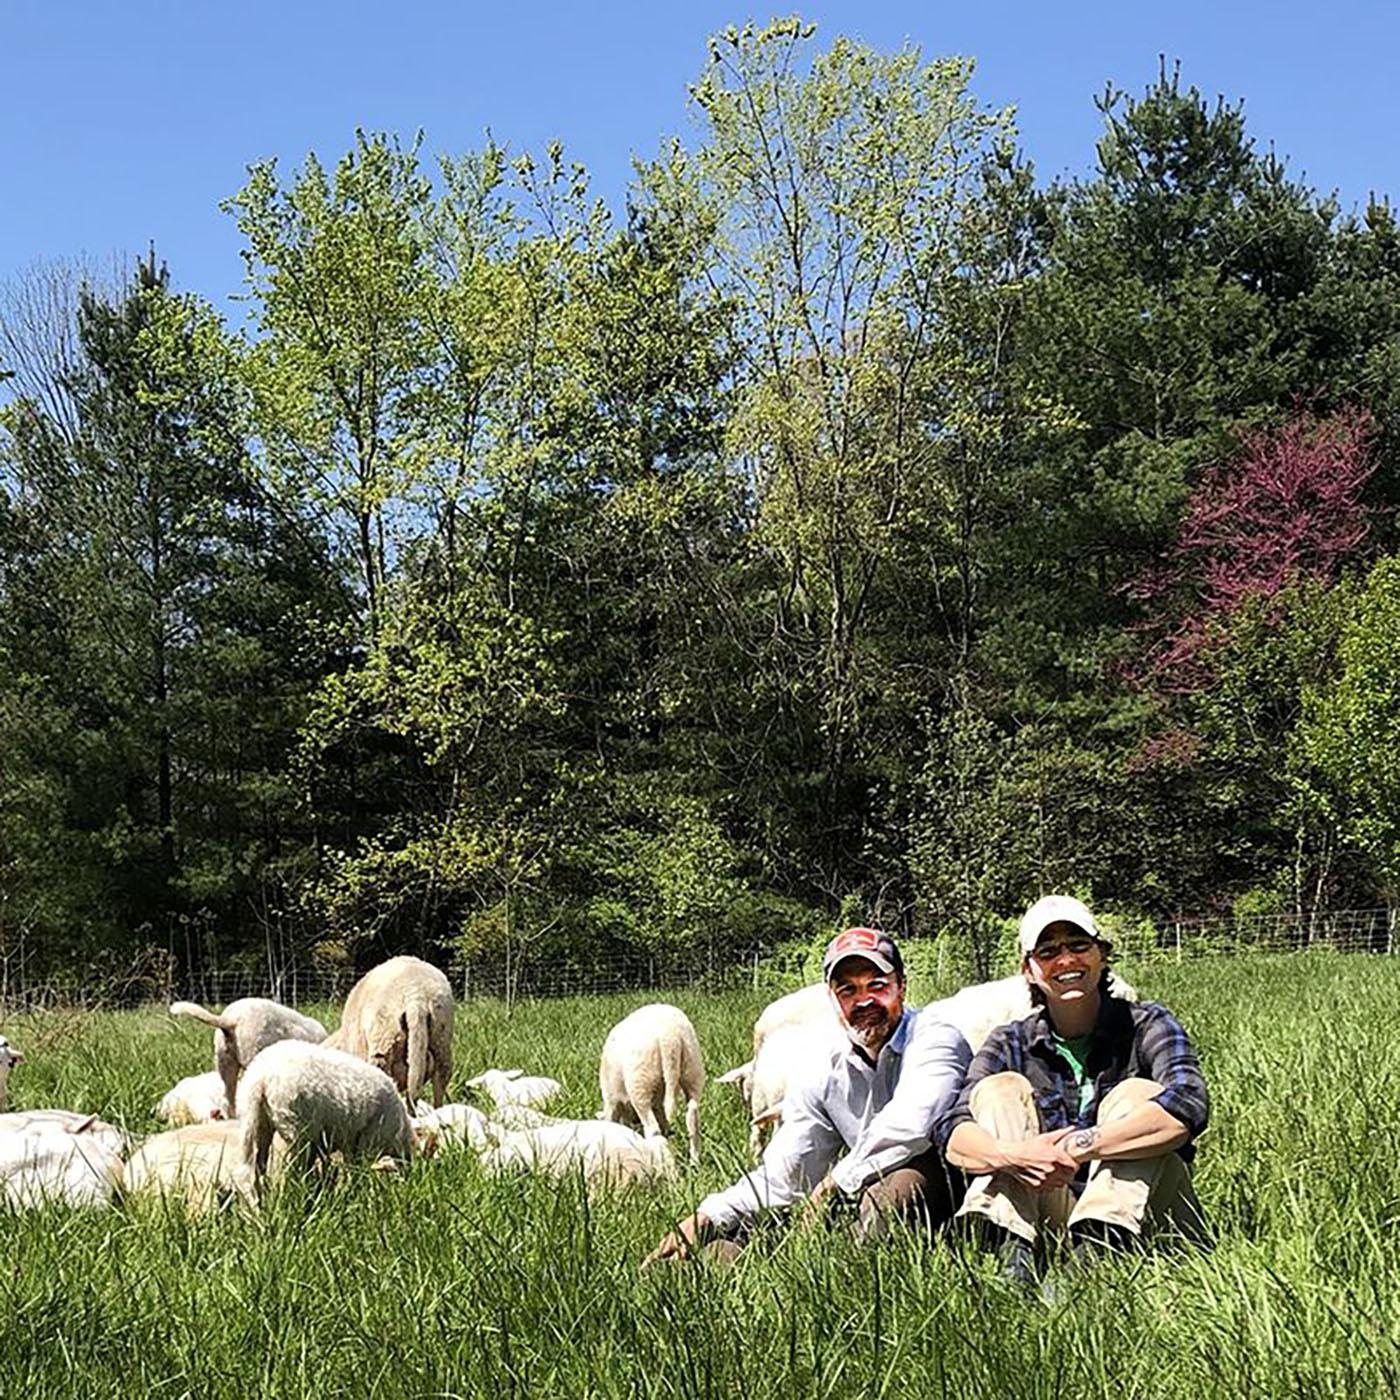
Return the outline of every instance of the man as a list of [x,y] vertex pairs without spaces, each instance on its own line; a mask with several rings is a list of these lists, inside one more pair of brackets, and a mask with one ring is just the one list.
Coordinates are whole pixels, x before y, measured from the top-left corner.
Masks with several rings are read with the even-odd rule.
[[949,1161],[974,1177],[959,1215],[976,1222],[980,1241],[999,1254],[1009,1277],[1026,1284],[1033,1278],[1033,1248],[1044,1229],[1068,1230],[1075,1256],[1082,1261],[1104,1250],[1122,1251],[1156,1227],[1190,1238],[1205,1239],[1204,1221],[1190,1182],[1192,1143],[1207,1124],[1209,1098],[1194,1049],[1179,1022],[1160,1005],[1130,1003],[1108,993],[1107,976],[1111,944],[1103,938],[1089,909],[1077,899],[1053,894],[1032,904],[1019,925],[1022,968],[1037,1008],[1030,1017],[994,1030],[974,1060],[960,1094],[939,1128]]
[[935,1124],[954,1099],[972,1054],[965,1039],[953,1028],[906,1008],[903,960],[893,938],[877,930],[853,928],[833,937],[824,954],[823,975],[849,1044],[820,1057],[810,1073],[787,1091],[782,1122],[757,1168],[726,1189],[704,1198],[696,1211],[665,1236],[645,1262],[688,1255],[694,1245],[712,1243],[720,1253],[732,1254],[761,1213],[788,1209],[806,1197],[811,1214],[841,1198],[856,1204],[861,1238],[882,1234],[891,1216],[924,1222],[930,1227],[950,1219],[956,1204],[953,1184],[933,1140]]

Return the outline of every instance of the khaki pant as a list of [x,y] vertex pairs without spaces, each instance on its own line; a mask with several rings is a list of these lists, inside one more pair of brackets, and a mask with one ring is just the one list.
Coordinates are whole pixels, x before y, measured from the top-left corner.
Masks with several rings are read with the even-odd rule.
[[[1203,1244],[1207,1238],[1203,1215],[1191,1184],[1189,1168],[1175,1151],[1155,1158],[1091,1162],[1087,1183],[1077,1200],[1068,1186],[1036,1191],[1003,1173],[980,1176],[971,1181],[959,1216],[982,1215],[1009,1232],[1033,1243],[1043,1229],[1062,1230],[1081,1222],[1096,1221],[1122,1227],[1137,1237],[1163,1230]],[[1019,1073],[1005,1072],[984,1078],[973,1090],[969,1104],[974,1120],[1001,1141],[1025,1141],[1041,1132],[1030,1082]],[[1161,1086],[1146,1078],[1130,1078],[1119,1083],[1103,1099],[1096,1116],[1099,1126],[1121,1119],[1162,1092]]]

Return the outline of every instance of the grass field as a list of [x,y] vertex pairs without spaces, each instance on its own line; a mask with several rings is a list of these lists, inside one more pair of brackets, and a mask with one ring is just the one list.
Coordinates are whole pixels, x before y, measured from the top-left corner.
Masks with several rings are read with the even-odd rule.
[[[293,1182],[257,1217],[231,1211],[193,1220],[155,1201],[107,1211],[0,1214],[0,1395],[325,1396],[1366,1396],[1400,1393],[1400,1039],[1395,1032],[1400,963],[1358,956],[1304,954],[1124,967],[1141,992],[1177,1010],[1202,1052],[1215,1112],[1198,1160],[1197,1187],[1220,1239],[1214,1253],[1104,1264],[1054,1307],[1007,1292],[984,1261],[904,1239],[863,1251],[841,1231],[812,1235],[770,1231],[731,1268],[683,1266],[640,1272],[637,1263],[673,1219],[743,1166],[746,1125],[738,1098],[713,1085],[704,1103],[705,1163],[670,1190],[588,1205],[575,1184],[484,1179],[467,1153],[444,1156],[397,1180],[361,1169],[317,1188]],[[149,1107],[177,1077],[209,1067],[206,1033],[154,1010],[133,1013],[57,1013],[8,1019],[2,1030],[31,1057],[11,1080],[11,1108],[54,1106],[96,1111],[140,1133],[154,1129]],[[587,1117],[597,1108],[596,1062],[607,1028],[642,996],[503,1007],[476,1001],[458,1009],[458,1079],[492,1064],[557,1075],[570,1090],[560,1112]],[[674,996],[696,1023],[712,1075],[741,1061],[761,995]]]

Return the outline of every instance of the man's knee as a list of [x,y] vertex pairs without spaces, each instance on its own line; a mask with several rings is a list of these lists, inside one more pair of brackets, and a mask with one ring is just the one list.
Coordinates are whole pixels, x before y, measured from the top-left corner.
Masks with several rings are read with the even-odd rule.
[[1123,1118],[1144,1104],[1154,1099],[1163,1092],[1163,1086],[1151,1079],[1136,1077],[1122,1080],[1107,1093],[1099,1106],[1096,1116],[1097,1123],[1101,1125]]
[[963,1192],[961,1174],[953,1170],[934,1152],[896,1170],[869,1185],[861,1194],[858,1211],[863,1231],[870,1234],[878,1221],[901,1218],[909,1222],[934,1227],[951,1219],[961,1201]]

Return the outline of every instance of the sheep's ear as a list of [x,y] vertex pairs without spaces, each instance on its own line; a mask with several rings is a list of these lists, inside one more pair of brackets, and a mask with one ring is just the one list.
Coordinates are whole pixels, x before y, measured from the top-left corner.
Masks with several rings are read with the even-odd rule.
[[25,1056],[20,1052],[11,1050],[11,1066],[25,1063]]
[[485,1074],[474,1077],[465,1081],[463,1087],[468,1088],[480,1087],[485,1081]]
[[522,1077],[523,1073],[522,1069],[511,1069],[502,1072],[504,1078],[513,1080]]
[[753,1067],[752,1060],[719,1076],[715,1082],[723,1084],[740,1083],[751,1074]]

